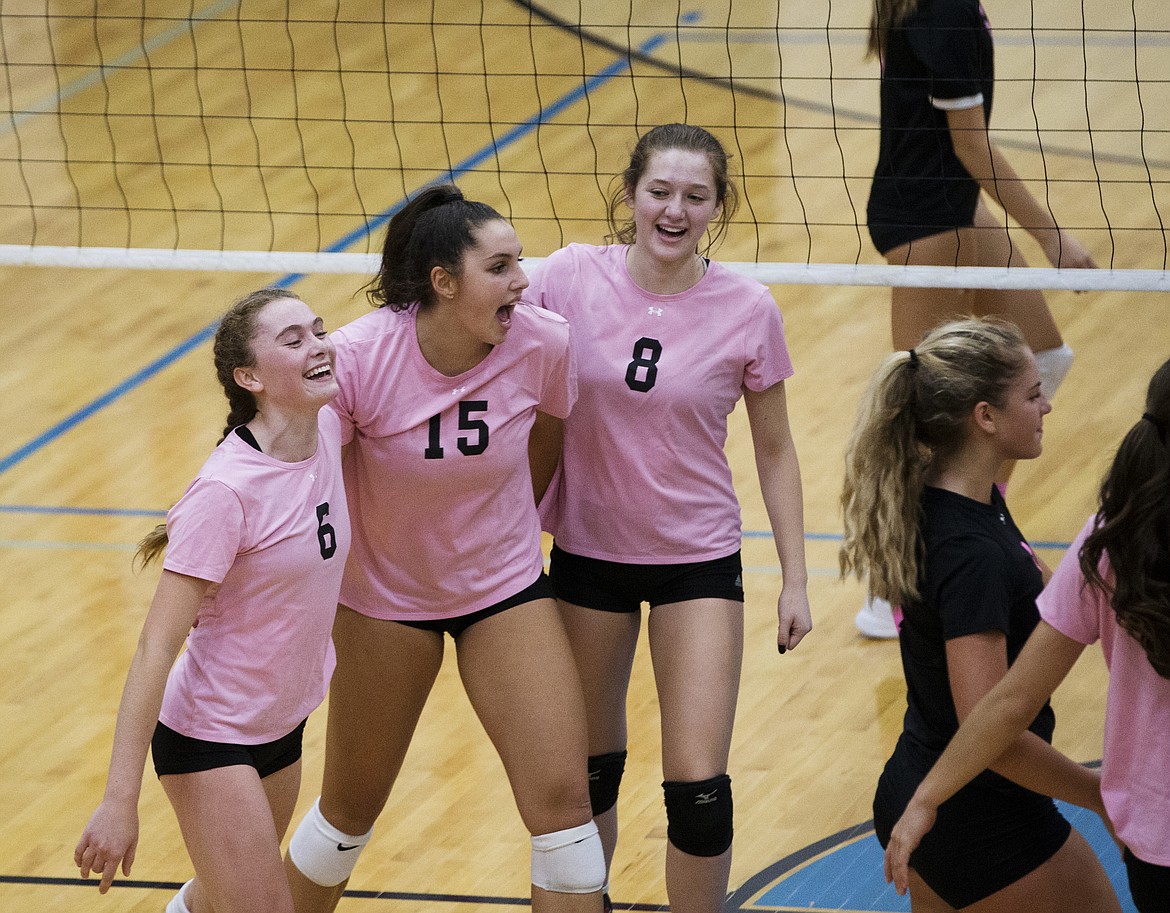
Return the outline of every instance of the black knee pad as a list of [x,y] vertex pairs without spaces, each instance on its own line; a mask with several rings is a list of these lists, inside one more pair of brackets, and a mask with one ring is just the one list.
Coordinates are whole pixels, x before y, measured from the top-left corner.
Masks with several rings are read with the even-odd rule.
[[733,832],[733,805],[730,776],[723,774],[703,781],[691,782],[663,782],[668,822],[668,838],[675,847],[688,854],[703,857],[719,856],[731,846]]
[[616,752],[588,757],[588,784],[593,815],[597,816],[611,809],[616,804],[627,755],[625,750]]

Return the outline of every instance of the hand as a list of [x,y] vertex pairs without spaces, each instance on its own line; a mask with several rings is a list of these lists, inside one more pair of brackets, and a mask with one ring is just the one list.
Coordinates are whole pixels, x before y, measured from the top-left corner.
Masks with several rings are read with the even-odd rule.
[[884,871],[887,882],[893,882],[898,895],[905,895],[909,886],[909,858],[925,835],[933,827],[938,810],[912,799],[894,828],[885,851],[884,862]]
[[1045,232],[1043,236],[1038,238],[1046,257],[1054,267],[1078,269],[1096,268],[1097,264],[1088,250],[1075,236],[1063,229]]
[[812,628],[811,612],[805,587],[792,587],[784,586],[778,600],[778,629],[777,642],[778,650],[781,654],[796,647],[804,637]]
[[102,874],[98,893],[104,894],[110,889],[120,862],[124,876],[129,876],[136,852],[139,825],[136,805],[105,800],[91,817],[74,853],[75,864],[79,867],[82,878],[88,878],[91,871]]

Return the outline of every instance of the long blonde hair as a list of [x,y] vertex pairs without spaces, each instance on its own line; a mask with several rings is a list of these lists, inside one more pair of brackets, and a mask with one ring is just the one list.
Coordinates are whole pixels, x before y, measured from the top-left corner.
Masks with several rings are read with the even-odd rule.
[[918,9],[921,0],[874,0],[872,17],[870,22],[867,44],[867,58],[872,57],[882,58],[886,47],[889,30],[898,25]]
[[979,401],[1002,407],[1007,388],[1028,362],[1026,344],[1014,324],[994,319],[967,319],[940,325],[913,350],[891,354],[879,367],[861,401],[858,418],[846,451],[844,484],[841,499],[844,522],[844,541],[839,554],[841,577],[852,573],[867,579],[871,594],[896,604],[917,602],[923,547],[920,532],[920,503],[926,472],[935,455],[962,447],[970,414]]

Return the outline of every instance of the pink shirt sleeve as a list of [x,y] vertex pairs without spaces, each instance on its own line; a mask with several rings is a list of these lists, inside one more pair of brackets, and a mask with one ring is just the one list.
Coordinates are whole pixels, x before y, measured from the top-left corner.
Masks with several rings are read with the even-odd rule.
[[245,530],[244,512],[236,493],[221,482],[198,477],[167,515],[168,542],[163,566],[167,570],[220,584],[236,559]]
[[765,291],[756,302],[750,318],[749,331],[745,336],[746,347],[745,356],[744,386],[755,392],[760,392],[793,375],[794,370],[786,342],[782,315],[772,295]]
[[1090,518],[1063,556],[1056,570],[1037,601],[1042,618],[1062,634],[1082,644],[1093,644],[1100,638],[1100,629],[1103,610],[1112,613],[1107,601],[1098,588],[1086,586],[1079,562],[1079,553],[1087,537],[1092,531],[1095,518]]

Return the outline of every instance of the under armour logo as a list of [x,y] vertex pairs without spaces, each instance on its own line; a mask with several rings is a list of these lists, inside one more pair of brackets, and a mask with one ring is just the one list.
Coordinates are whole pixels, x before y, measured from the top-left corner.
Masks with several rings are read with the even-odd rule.
[[649,315],[658,317],[663,316],[664,312],[663,308],[651,306],[648,309],[648,313]]
[[453,396],[457,396],[465,392],[466,388],[465,386],[462,386],[452,389],[451,393]]
[[717,791],[712,791],[708,793],[697,793],[694,805],[710,804],[716,801]]

